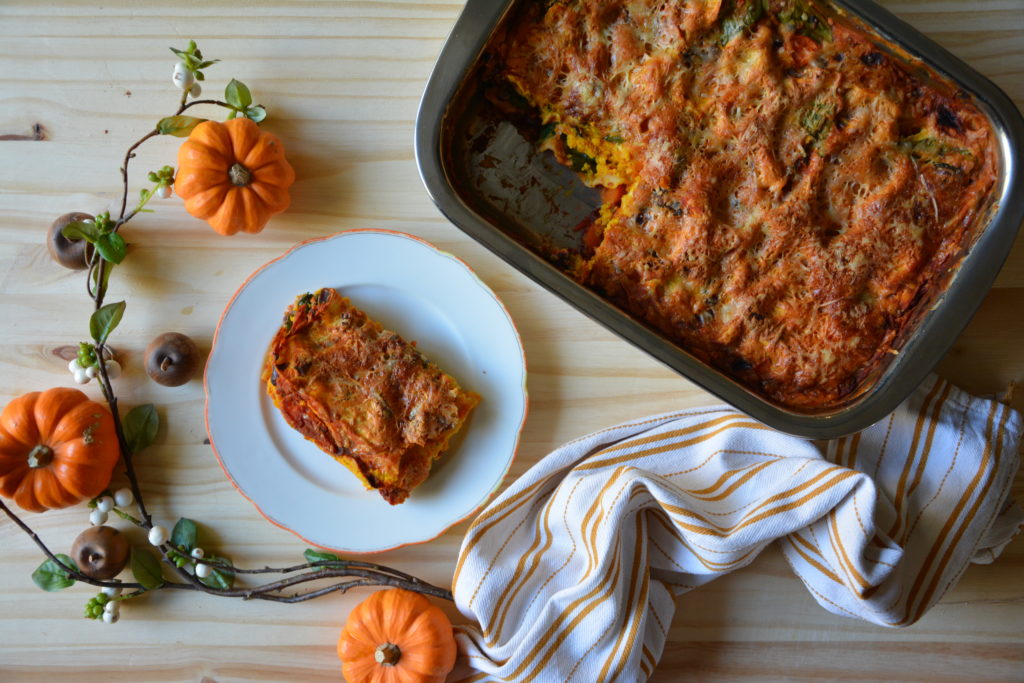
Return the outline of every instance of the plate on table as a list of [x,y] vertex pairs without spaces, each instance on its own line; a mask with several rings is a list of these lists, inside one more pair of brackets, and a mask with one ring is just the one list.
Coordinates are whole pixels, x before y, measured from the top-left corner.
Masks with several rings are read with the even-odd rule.
[[[479,509],[496,492],[512,462],[527,409],[525,360],[519,335],[503,303],[462,261],[411,235],[382,230],[356,230],[302,243],[257,270],[237,291],[220,318],[205,371],[206,423],[212,447],[227,476],[270,522],[292,531],[313,545],[344,552],[371,553],[430,540]],[[411,342],[466,389],[484,397],[427,477],[402,505],[390,506],[376,491],[366,490],[351,472],[289,426],[271,400],[260,379],[264,357],[289,305],[302,293],[332,286],[379,323]]]

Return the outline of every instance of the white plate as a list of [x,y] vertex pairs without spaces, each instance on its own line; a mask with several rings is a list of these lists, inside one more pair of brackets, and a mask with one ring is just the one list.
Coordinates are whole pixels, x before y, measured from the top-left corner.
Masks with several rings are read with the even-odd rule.
[[[267,519],[320,547],[369,554],[431,539],[480,508],[497,489],[511,464],[527,409],[525,361],[521,342],[510,316],[495,294],[461,261],[412,236],[387,231],[367,230],[347,232],[300,244],[254,273],[231,299],[220,320],[205,371],[206,421],[211,444],[227,476]],[[429,477],[402,505],[390,506],[374,491],[366,491],[352,473],[290,427],[270,400],[259,379],[264,356],[288,306],[299,294],[332,286],[375,319],[417,346],[464,387],[484,397],[448,449],[435,464]]]

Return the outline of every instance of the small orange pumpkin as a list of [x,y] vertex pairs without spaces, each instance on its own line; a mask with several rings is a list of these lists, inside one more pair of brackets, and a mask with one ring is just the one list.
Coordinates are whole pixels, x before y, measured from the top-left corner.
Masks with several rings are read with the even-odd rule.
[[342,662],[342,675],[350,683],[442,683],[455,664],[457,650],[450,621],[442,610],[420,594],[402,589],[389,589],[376,592],[357,606],[350,614],[338,642],[338,655]]
[[277,137],[261,129],[249,118],[236,118],[225,122],[206,121],[195,127],[178,152],[178,168],[174,183],[174,191],[185,200],[185,208],[192,216],[206,220],[219,234],[230,235],[240,232],[255,233],[261,232],[270,218],[288,208],[290,201],[288,189],[295,180],[294,170],[286,159],[283,145]]
[[55,388],[45,391],[25,394],[11,401],[0,414],[0,495],[12,499],[23,509],[36,512],[67,507],[100,494],[109,484],[113,469],[121,455],[112,416],[104,406],[92,401],[81,391],[69,388]]

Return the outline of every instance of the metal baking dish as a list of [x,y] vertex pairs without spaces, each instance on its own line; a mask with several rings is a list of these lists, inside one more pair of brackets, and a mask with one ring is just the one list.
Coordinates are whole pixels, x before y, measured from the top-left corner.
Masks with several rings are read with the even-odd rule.
[[882,419],[919,385],[957,339],[986,296],[1013,244],[1024,215],[1024,179],[1020,167],[1020,150],[1024,149],[1024,120],[1008,97],[990,81],[900,19],[869,0],[832,0],[831,4],[845,20],[858,23],[880,36],[893,56],[921,64],[970,94],[992,123],[1000,153],[1000,173],[985,224],[944,291],[923,313],[898,353],[843,404],[818,413],[795,412],[768,400],[704,363],[592,291],[572,280],[530,247],[542,240],[565,245],[576,239],[572,227],[598,203],[597,194],[582,185],[574,173],[543,157],[531,158],[509,129],[486,131],[474,77],[479,56],[514,1],[469,0],[441,51],[421,101],[416,123],[415,146],[420,175],[435,204],[453,223],[513,266],[584,313],[698,385],[756,419],[783,432],[815,439],[833,438],[859,431]]

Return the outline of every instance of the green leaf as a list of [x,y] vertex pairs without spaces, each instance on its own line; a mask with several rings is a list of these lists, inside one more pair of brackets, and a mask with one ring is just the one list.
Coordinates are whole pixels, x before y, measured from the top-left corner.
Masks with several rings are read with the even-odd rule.
[[245,84],[233,78],[225,88],[225,99],[227,103],[239,109],[245,109],[252,104],[252,97],[249,89]]
[[198,540],[198,526],[193,520],[185,518],[180,518],[173,528],[170,541],[174,545],[189,551],[196,547]]
[[130,564],[132,573],[136,581],[146,589],[151,590],[159,587],[165,583],[160,562],[148,550],[132,547]]
[[226,120],[230,120],[236,118],[237,114],[239,113],[235,110],[230,110],[226,116]]
[[719,44],[723,46],[755,23],[762,16],[764,9],[761,0],[747,0],[744,7],[737,9],[729,16],[722,21],[721,33],[718,40]]
[[118,325],[122,317],[126,305],[124,301],[120,301],[115,303],[105,305],[93,313],[90,319],[90,333],[97,344],[104,343],[110,334]]
[[201,81],[205,81],[205,75],[200,71],[195,71],[195,74],[196,80]]
[[334,554],[313,549],[306,549],[304,552],[304,556],[307,561],[311,563],[325,561],[342,561],[342,558]]
[[159,417],[153,404],[143,404],[133,408],[124,416],[123,425],[126,440],[132,453],[138,453],[152,444],[156,437],[159,426]]
[[[209,587],[222,590],[228,590],[233,587],[235,576],[234,572],[226,569],[218,568],[213,565],[209,565],[212,571],[208,576],[199,578],[200,582]],[[230,559],[226,557],[210,556],[206,559],[213,561],[222,561],[230,564]]]
[[256,123],[260,123],[265,119],[267,114],[265,108],[260,105],[256,105],[256,106],[248,108],[244,111],[244,115]]
[[155,127],[159,134],[171,135],[178,137],[187,137],[197,125],[206,121],[208,119],[181,115],[162,118]]
[[126,244],[124,239],[118,233],[109,233],[100,236],[95,243],[96,248],[104,259],[115,264],[120,264],[126,256]]
[[[69,587],[75,583],[66,569],[52,559],[47,559],[33,572],[31,576],[34,583],[44,591],[53,592]],[[77,570],[77,565],[69,556],[57,553],[56,557],[64,564]]]
[[597,163],[594,158],[586,154],[570,148],[567,149],[569,159],[573,170],[579,173],[596,173],[597,169]]
[[70,223],[61,230],[62,234],[66,239],[73,240],[79,240],[84,239],[93,244],[100,235],[99,230],[95,222],[85,222],[77,221]]

